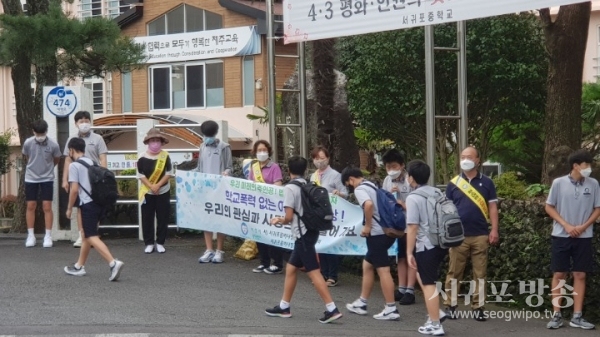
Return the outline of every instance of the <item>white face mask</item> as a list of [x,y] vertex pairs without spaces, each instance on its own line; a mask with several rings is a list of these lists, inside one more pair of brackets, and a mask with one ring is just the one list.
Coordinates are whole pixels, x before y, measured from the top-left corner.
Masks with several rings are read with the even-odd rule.
[[329,164],[329,161],[326,159],[315,159],[313,162],[316,168],[320,170],[323,170],[327,168]]
[[460,166],[463,171],[468,171],[472,170],[475,166],[475,162],[471,160],[467,159],[460,161]]
[[91,127],[91,124],[89,123],[81,123],[78,128],[81,133],[86,134],[90,131]]
[[47,138],[47,136],[35,136],[35,140],[40,143],[43,143]]
[[263,162],[267,160],[268,160],[269,156],[268,152],[257,152],[256,156],[258,161]]
[[580,170],[580,173],[583,177],[587,177],[586,178],[590,176],[592,172],[592,168],[588,168]]
[[401,171],[391,170],[392,171],[387,171],[388,177],[389,175],[392,179],[396,179],[400,176],[402,172]]

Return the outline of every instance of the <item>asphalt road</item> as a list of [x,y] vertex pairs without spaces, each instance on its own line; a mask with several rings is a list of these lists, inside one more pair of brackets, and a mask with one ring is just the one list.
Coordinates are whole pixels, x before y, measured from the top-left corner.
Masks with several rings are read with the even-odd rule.
[[[247,336],[251,335],[302,336],[420,336],[415,330],[424,322],[426,314],[422,298],[417,296],[417,304],[400,308],[401,320],[393,322],[376,321],[370,316],[362,317],[346,312],[345,305],[359,296],[360,278],[343,274],[339,286],[331,289],[333,296],[344,317],[332,324],[320,324],[317,320],[324,310],[324,306],[305,275],[301,275],[292,304],[293,317],[288,319],[266,317],[263,310],[279,303],[283,284],[283,275],[253,274],[251,270],[257,261],[242,261],[234,259],[231,251],[227,253],[225,263],[218,265],[200,265],[196,260],[204,250],[201,238],[172,238],[167,242],[165,254],[143,254],[143,243],[134,239],[112,239],[106,241],[114,256],[126,263],[119,282],[108,282],[109,268],[93,250],[86,266],[87,276],[75,277],[64,274],[63,267],[74,262],[79,252],[66,242],[57,242],[54,248],[41,248],[41,237],[35,248],[24,248],[24,237],[0,235],[0,336],[27,335],[144,337],[161,336]],[[493,319],[483,323],[468,318],[444,323],[447,336],[547,336],[546,318],[534,320],[515,320]],[[377,284],[369,303],[370,315],[380,312],[384,303]],[[597,333],[566,327],[559,334],[567,333],[571,336],[591,336]]]

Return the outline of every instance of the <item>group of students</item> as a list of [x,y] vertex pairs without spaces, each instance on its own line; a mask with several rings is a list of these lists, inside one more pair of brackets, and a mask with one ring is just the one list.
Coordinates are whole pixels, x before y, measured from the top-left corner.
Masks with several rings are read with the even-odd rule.
[[[471,146],[461,152],[461,173],[448,184],[445,194],[456,206],[464,228],[464,242],[448,250],[432,244],[429,228],[430,223],[427,200],[418,194],[434,195],[443,193],[435,187],[427,185],[432,170],[422,160],[414,160],[407,164],[398,150],[390,150],[382,158],[388,174],[381,187],[394,195],[405,212],[407,228],[405,237],[398,239],[398,273],[399,285],[396,292],[390,272],[389,249],[397,240],[386,235],[381,225],[375,184],[365,179],[360,168],[348,167],[340,173],[329,166],[329,152],[324,147],[316,147],[311,154],[313,164],[317,169],[308,181],[324,188],[330,193],[345,198],[353,193],[364,212],[364,226],[360,235],[366,239],[367,252],[364,258],[362,286],[359,298],[345,307],[354,314],[365,315],[377,272],[385,302],[384,309],[372,317],[379,320],[397,320],[400,316],[395,303],[410,304],[415,303],[414,286],[418,280],[426,303],[428,319],[417,331],[429,335],[444,335],[442,320],[456,318],[457,304],[452,282],[462,280],[468,257],[473,264],[473,278],[485,282],[487,267],[487,252],[489,245],[498,243],[498,211],[496,191],[492,180],[479,171],[480,153]],[[593,157],[582,149],[569,157],[570,174],[554,180],[547,202],[546,211],[554,220],[552,239],[553,298],[560,296],[557,285],[572,271],[574,279],[574,314],[569,326],[592,330],[595,326],[582,318],[586,274],[593,270],[592,226],[600,215],[600,185],[590,176]],[[69,194],[66,216],[71,219],[73,207],[79,207],[77,224],[81,234],[75,245],[81,247],[78,262],[64,269],[68,275],[85,276],[85,262],[93,246],[110,266],[110,282],[118,279],[124,264],[113,257],[98,235],[98,226],[106,211],[92,200],[89,167],[95,165],[106,167],[107,148],[102,137],[91,131],[91,115],[85,111],[78,111],[73,119],[79,131],[78,135],[69,139],[64,150],[65,159],[63,187]],[[268,316],[291,317],[290,302],[296,285],[298,270],[306,271],[327,308],[319,322],[328,323],[342,317],[327,288],[337,285],[341,256],[315,253],[319,232],[309,231],[301,219],[303,212],[301,185],[308,183],[305,178],[309,163],[307,159],[296,156],[289,159],[288,166],[291,183],[285,185],[284,198],[285,217],[273,217],[270,224],[289,224],[296,241],[285,270],[284,292],[280,304],[265,311]],[[139,156],[137,168],[142,187],[138,194],[142,210],[142,228],[146,253],[164,253],[170,209],[170,178],[173,174],[173,167],[167,151],[162,148],[169,140],[156,129],[151,129],[143,140],[148,149]],[[33,123],[33,135],[23,145],[23,154],[27,159],[25,178],[28,235],[25,247],[36,246],[33,226],[38,197],[42,199],[46,225],[43,247],[51,247],[52,209],[54,170],[61,156],[58,144],[47,136],[48,124],[42,120]],[[217,137],[219,125],[213,121],[206,121],[200,126],[203,136],[196,171],[227,176],[233,171],[231,147]],[[253,146],[254,159],[247,178],[259,183],[283,185],[283,175],[280,166],[270,160],[273,149],[267,141],[259,140]],[[283,251],[279,248],[259,243],[260,265],[252,271],[273,274],[283,273]],[[218,232],[216,251],[213,245],[213,232],[204,232],[206,250],[199,258],[199,263],[223,263],[224,234]],[[439,275],[439,267],[449,251],[449,267],[444,289],[448,297],[444,303],[446,311],[441,310],[436,285]],[[485,290],[475,288],[472,306],[475,320],[484,321]],[[547,328],[560,328],[563,324],[559,304],[555,302],[555,313]],[[156,234],[154,224],[155,217],[157,221]]]

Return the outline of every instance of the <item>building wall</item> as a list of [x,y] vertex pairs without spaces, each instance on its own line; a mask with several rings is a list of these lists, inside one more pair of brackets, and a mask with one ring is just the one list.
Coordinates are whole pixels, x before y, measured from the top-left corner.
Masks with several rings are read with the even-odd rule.
[[585,57],[583,78],[583,82],[596,82],[600,73],[600,21],[600,0],[596,1],[593,1],[593,10],[591,15],[588,33],[587,47]]

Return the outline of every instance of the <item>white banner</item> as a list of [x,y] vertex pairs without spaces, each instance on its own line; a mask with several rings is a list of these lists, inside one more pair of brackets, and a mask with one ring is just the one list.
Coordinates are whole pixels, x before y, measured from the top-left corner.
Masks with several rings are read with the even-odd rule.
[[[107,159],[107,169],[115,171],[120,170],[135,169],[137,168],[138,154],[108,154]],[[177,165],[183,162],[190,161],[192,158],[192,153],[181,153],[169,153],[172,165]]]
[[[284,188],[274,185],[258,184],[251,181],[190,171],[178,171],[176,175],[177,215],[177,226],[183,228],[212,231],[255,241],[287,249],[293,249],[295,239],[289,225],[270,225],[269,221],[274,216],[284,215],[283,198]],[[361,208],[331,194],[331,201],[334,211],[334,228],[327,232],[322,232],[316,247],[318,252],[341,255],[366,255],[366,240],[360,235],[363,225],[363,213]],[[396,254],[396,244],[390,248],[390,255]]]
[[328,1],[315,0],[284,0],[284,44],[347,36],[453,22],[520,12],[543,8],[585,2],[584,0],[496,0],[492,1],[476,0],[335,0]]
[[177,34],[173,34],[138,37],[134,38],[135,43],[145,44],[146,55],[148,58],[146,63],[156,63],[186,61],[261,54],[261,41],[256,26],[239,27],[195,32]]

